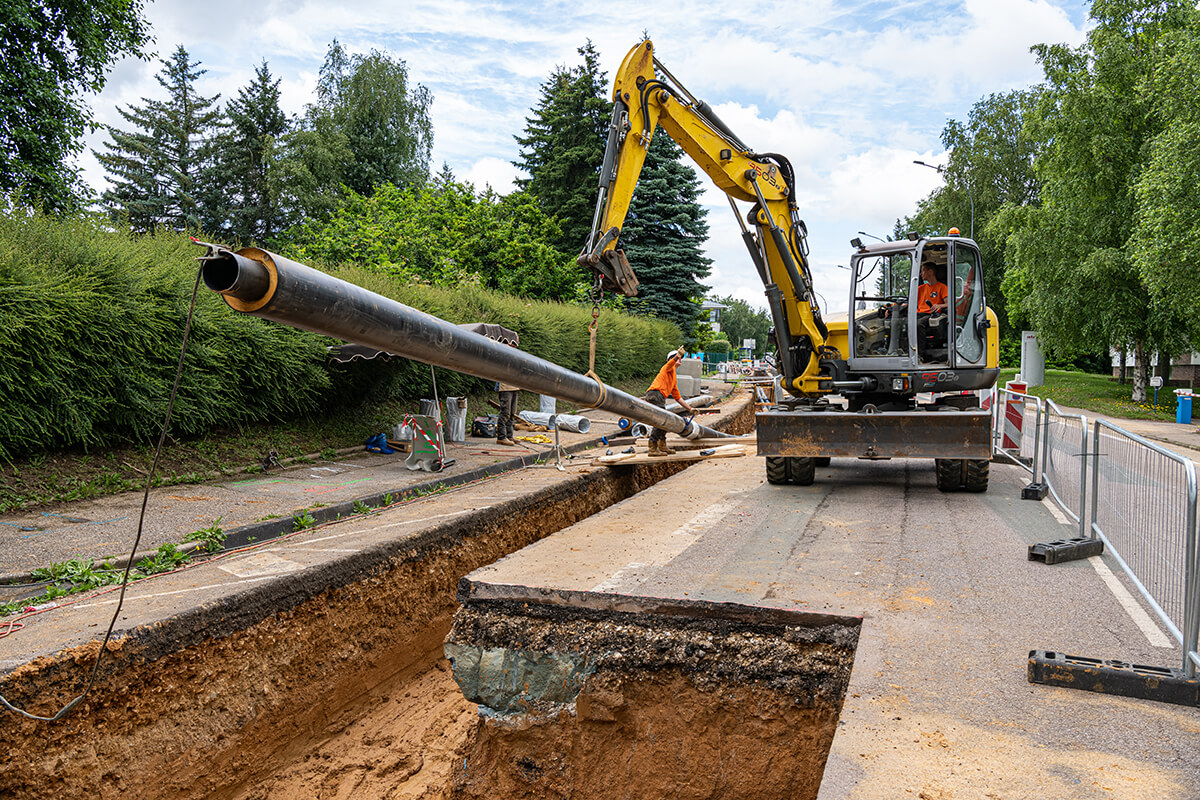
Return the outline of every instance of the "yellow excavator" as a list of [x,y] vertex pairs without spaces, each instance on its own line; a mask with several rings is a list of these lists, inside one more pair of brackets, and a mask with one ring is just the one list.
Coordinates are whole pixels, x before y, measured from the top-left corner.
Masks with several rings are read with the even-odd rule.
[[[977,245],[952,229],[944,238],[910,235],[905,239],[867,244],[852,239],[850,312],[824,320],[817,303],[808,258],[807,231],[795,203],[796,172],[784,155],[753,151],[704,103],[687,91],[655,58],[652,41],[644,40],[628,53],[614,79],[613,106],[592,229],[578,262],[596,272],[596,288],[636,296],[638,281],[621,247],[621,231],[654,131],[660,127],[728,197],[752,261],[763,283],[772,321],[779,375],[774,403],[757,415],[757,446],[771,483],[812,484],[816,468],[835,456],[877,459],[896,457],[934,458],[939,490],[986,491],[991,452],[991,414],[981,408],[974,390],[994,387],[998,374],[997,320],[984,299],[983,267]],[[750,204],[744,214],[737,202]]]

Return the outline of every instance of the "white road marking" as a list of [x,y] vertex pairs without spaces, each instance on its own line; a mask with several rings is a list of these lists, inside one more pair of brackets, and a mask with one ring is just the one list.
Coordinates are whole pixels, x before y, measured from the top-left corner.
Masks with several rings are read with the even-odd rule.
[[[1104,562],[1102,556],[1093,556],[1088,559],[1099,576],[1131,618],[1147,638],[1152,646],[1162,648],[1172,648],[1175,644],[1161,629]],[[1041,501],[1058,522],[1076,531],[1078,523],[1071,521],[1049,496]]]
[[636,572],[637,570],[646,566],[644,562],[631,562],[615,573],[604,581],[598,584],[589,591],[594,592],[603,592],[615,589],[620,585],[626,576]]
[[1162,648],[1172,648],[1174,643],[1155,623],[1138,602],[1123,585],[1103,560],[1102,556],[1093,556],[1088,559],[1097,573],[1135,623],[1143,632],[1152,646]]
[[[235,581],[191,587],[184,589],[142,595],[126,593],[125,601],[150,599],[154,598],[186,593],[193,593],[199,591],[236,586],[242,586],[246,584],[270,579],[276,576],[262,576]],[[89,603],[80,603],[71,605],[69,609],[79,609],[116,604],[119,598]]]
[[1057,503],[1048,496],[1041,500],[1044,507],[1046,507],[1055,519],[1062,524],[1069,527],[1074,527],[1078,524],[1071,521],[1059,507]]
[[304,565],[269,552],[259,552],[226,560],[217,563],[217,567],[223,571],[242,578],[277,575],[303,570]]

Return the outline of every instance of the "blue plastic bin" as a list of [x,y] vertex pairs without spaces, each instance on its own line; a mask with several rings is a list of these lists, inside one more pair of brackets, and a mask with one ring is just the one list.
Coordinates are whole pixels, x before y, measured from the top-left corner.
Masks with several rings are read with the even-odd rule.
[[1192,420],[1192,407],[1193,395],[1177,395],[1177,408],[1176,421],[1180,424],[1190,424]]

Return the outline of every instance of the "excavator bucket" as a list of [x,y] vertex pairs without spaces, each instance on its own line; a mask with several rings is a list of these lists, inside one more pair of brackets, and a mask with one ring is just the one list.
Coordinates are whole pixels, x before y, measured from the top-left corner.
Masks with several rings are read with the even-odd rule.
[[458,797],[520,796],[531,797],[696,797],[815,798],[840,715],[860,631],[862,617],[788,609],[477,582],[468,575],[459,585],[460,606],[444,648],[465,697],[481,706],[476,732],[455,787]]

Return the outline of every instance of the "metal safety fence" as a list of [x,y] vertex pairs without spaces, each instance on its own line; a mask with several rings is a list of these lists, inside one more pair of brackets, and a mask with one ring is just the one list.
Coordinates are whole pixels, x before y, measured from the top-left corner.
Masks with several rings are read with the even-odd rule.
[[1091,535],[1099,537],[1183,650],[1183,670],[1188,677],[1194,676],[1200,663],[1196,640],[1200,637],[1200,577],[1197,573],[1197,480],[1194,462],[1101,419],[1094,423],[1091,452]]
[[1087,535],[1086,510],[1088,435],[1088,421],[1083,414],[1065,414],[1053,401],[1044,400],[1040,429],[1041,451],[1039,472],[1041,481],[1055,501],[1078,526],[1080,538]]
[[993,399],[993,456],[1014,463],[1029,472],[1034,483],[1043,485],[1051,498],[1078,527],[1080,538],[1099,538],[1183,650],[1183,673],[1193,678],[1200,666],[1200,537],[1197,521],[1197,478],[1193,461],[1102,419],[1090,425],[1084,414],[1064,413],[1054,402],[1006,389],[996,389]]
[[1036,476],[1036,464],[1042,424],[1043,401],[1038,397],[998,387],[995,391],[992,412],[992,430],[993,452],[1019,466]]

